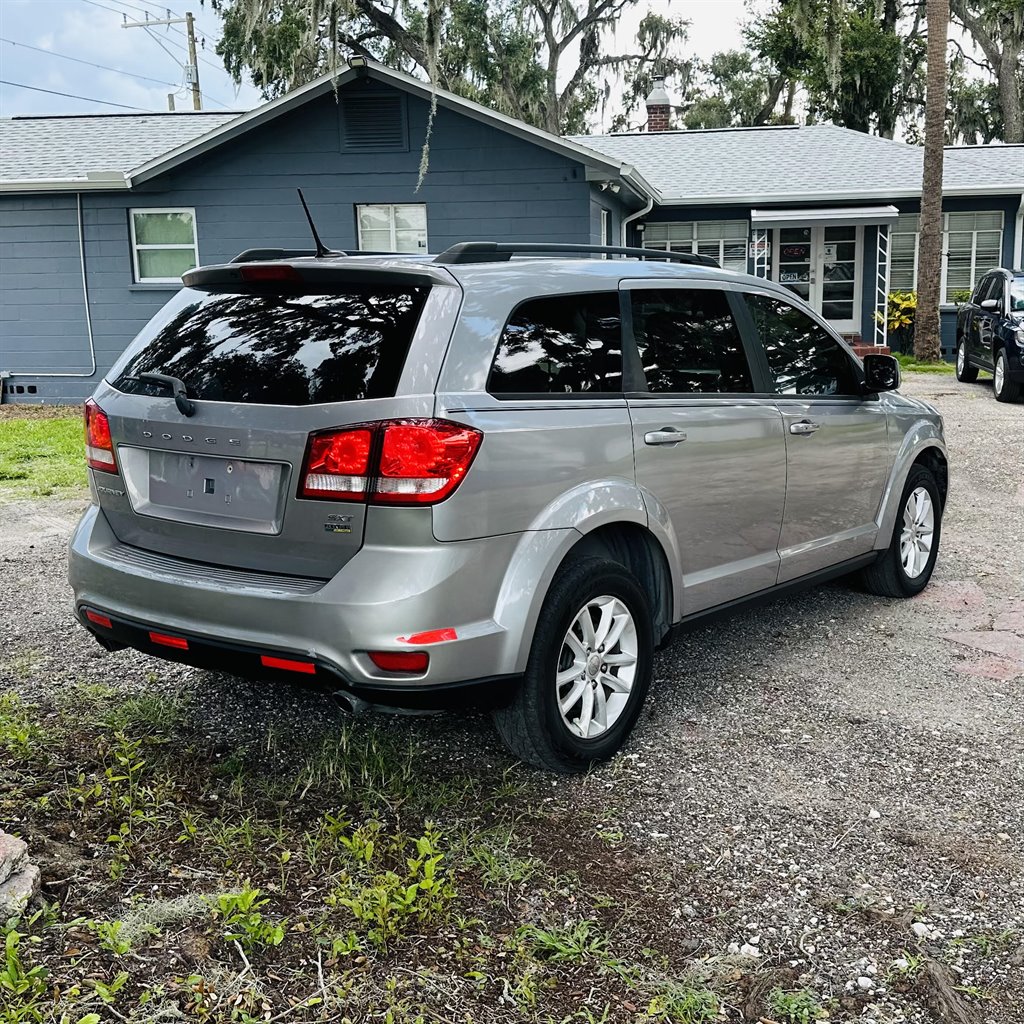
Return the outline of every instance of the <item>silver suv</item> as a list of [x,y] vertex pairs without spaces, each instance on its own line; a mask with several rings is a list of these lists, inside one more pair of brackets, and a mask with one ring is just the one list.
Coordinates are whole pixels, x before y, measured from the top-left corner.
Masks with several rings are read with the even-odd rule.
[[79,619],[106,648],[129,646],[166,658],[264,679],[299,678],[382,705],[490,704],[506,745],[525,761],[559,772],[578,771],[615,753],[635,724],[651,679],[653,652],[679,627],[751,599],[855,572],[873,594],[905,598],[923,590],[935,565],[948,478],[941,417],[931,406],[898,394],[899,365],[887,356],[858,357],[790,291],[767,281],[720,270],[701,256],[587,247],[608,258],[509,257],[563,247],[464,242],[435,258],[360,255],[313,258],[266,250],[184,275],[185,287],[134,340],[86,407],[87,451],[93,500],[70,542],[70,573]]

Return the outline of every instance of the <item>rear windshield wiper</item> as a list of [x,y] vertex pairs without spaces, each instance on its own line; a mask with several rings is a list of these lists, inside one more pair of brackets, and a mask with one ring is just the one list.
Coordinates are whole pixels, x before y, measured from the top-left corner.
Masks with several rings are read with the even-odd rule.
[[188,398],[186,386],[180,379],[169,375],[152,372],[145,372],[137,375],[137,380],[147,380],[157,382],[171,389],[175,404],[181,414],[186,417],[191,417],[195,411],[194,403]]

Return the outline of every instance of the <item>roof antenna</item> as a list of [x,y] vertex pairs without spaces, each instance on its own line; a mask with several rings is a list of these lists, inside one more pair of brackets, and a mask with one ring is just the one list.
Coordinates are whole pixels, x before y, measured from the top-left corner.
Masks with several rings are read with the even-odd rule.
[[342,255],[342,253],[333,250],[329,250],[322,241],[318,233],[308,207],[303,195],[301,188],[297,188],[298,195],[306,216],[316,246],[315,257],[320,258],[329,256]]

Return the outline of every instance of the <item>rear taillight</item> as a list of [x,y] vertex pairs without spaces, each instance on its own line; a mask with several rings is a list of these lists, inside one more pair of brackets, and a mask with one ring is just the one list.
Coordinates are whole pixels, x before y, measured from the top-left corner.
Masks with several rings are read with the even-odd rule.
[[429,504],[441,501],[455,489],[467,471],[474,457],[482,436],[479,431],[461,424],[440,420],[402,421],[383,424],[383,436],[378,475],[375,482],[373,501],[391,504]]
[[373,433],[369,426],[355,429],[319,433],[311,435],[302,476],[302,497],[342,500],[361,500],[365,497],[369,481],[369,470]]
[[299,497],[341,500],[367,500],[374,503],[393,505],[429,505],[442,501],[454,491],[468,471],[482,439],[481,431],[465,425],[439,419],[404,419],[365,424],[334,431],[311,434],[300,483]]
[[88,466],[95,470],[116,473],[117,469],[108,417],[92,399],[86,402],[84,411],[85,423],[85,441]]

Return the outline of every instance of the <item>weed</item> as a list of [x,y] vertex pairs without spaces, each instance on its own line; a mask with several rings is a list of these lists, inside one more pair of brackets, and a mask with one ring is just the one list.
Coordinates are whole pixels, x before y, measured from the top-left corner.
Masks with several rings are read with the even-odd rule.
[[40,730],[33,722],[28,708],[24,706],[18,696],[12,692],[0,693],[0,748],[16,755],[21,758],[27,758],[32,750],[33,746],[40,736]]
[[595,920],[583,920],[571,925],[559,926],[545,929],[533,924],[521,927],[517,934],[537,958],[553,961],[569,961],[580,962],[589,957],[607,958],[607,939]]
[[32,1020],[28,1013],[34,1003],[42,998],[46,993],[46,969],[41,967],[30,967],[22,960],[22,941],[26,936],[22,933],[10,928],[4,941],[4,958],[0,968],[0,992],[5,992],[22,997],[23,1005],[27,1010],[24,1020]]
[[827,1018],[828,1012],[810,991],[806,990],[787,992],[780,988],[774,988],[768,996],[768,1006],[773,1016],[783,1024],[813,1024],[817,1021]]
[[247,951],[280,945],[285,936],[286,921],[272,922],[265,920],[261,911],[268,901],[262,897],[259,889],[252,889],[247,886],[239,892],[220,894],[211,903],[214,909],[214,915],[224,930],[224,937],[229,941],[236,941]]
[[886,979],[889,984],[899,981],[911,982],[919,975],[925,963],[925,958],[921,955],[904,950],[903,955],[894,961],[887,972]]
[[100,723],[113,732],[136,737],[170,734],[182,721],[182,708],[179,702],[155,695],[144,693],[136,696],[125,698],[105,711]]
[[113,921],[87,921],[82,924],[98,938],[101,948],[118,956],[123,956],[131,950],[132,944],[130,937],[126,933],[122,934],[124,925],[120,920]]
[[509,831],[495,829],[475,838],[468,852],[469,860],[479,867],[484,881],[489,885],[505,887],[511,884],[524,882],[535,876],[543,865],[537,858],[530,856],[522,856],[512,851],[513,836]]
[[122,972],[116,976],[112,982],[108,983],[102,981],[98,979],[90,979],[86,982],[91,985],[96,993],[105,1004],[109,1005],[115,1002],[118,994],[130,978],[127,972]]
[[[440,849],[440,837],[429,825],[423,835],[414,841],[415,856],[406,857],[404,871],[386,870],[374,875],[367,881],[345,874],[325,900],[326,906],[346,908],[364,929],[371,944],[385,950],[404,934],[410,924],[432,921],[442,916],[455,894],[454,886],[441,865],[445,855]],[[379,828],[373,830],[375,838],[371,840],[363,836],[357,841],[352,838],[366,830],[365,826],[348,837],[354,857],[363,869],[368,867],[378,846]],[[406,846],[400,837],[390,837],[388,853],[399,853]]]
[[647,1008],[647,1016],[660,1024],[703,1024],[720,1020],[720,1001],[718,995],[700,983],[691,983],[680,981],[672,984],[652,998]]

